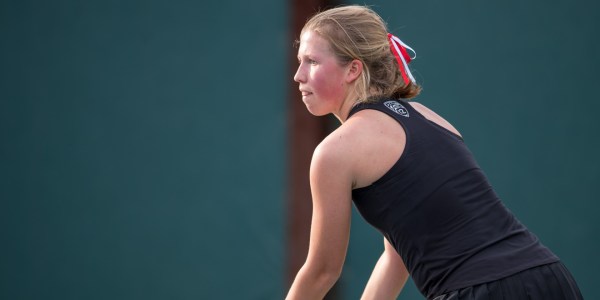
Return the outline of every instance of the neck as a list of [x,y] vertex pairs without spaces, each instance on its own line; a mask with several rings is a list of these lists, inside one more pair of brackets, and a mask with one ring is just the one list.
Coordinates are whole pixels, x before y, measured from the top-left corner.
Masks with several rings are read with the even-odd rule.
[[354,93],[352,93],[346,97],[345,98],[345,99],[341,104],[337,112],[333,112],[334,116],[343,124],[347,119],[351,109],[356,104],[358,99]]

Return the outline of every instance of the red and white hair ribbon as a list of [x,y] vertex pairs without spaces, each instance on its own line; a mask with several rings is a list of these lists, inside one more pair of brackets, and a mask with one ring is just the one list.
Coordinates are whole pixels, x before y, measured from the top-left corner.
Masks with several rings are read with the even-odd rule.
[[[410,47],[404,43],[397,37],[388,32],[388,42],[389,40],[391,50],[396,59],[402,76],[405,83],[409,85],[409,80],[414,83],[416,82],[408,67],[408,63],[410,63],[412,59],[416,58],[416,52]],[[407,50],[408,48],[415,55],[412,57],[408,54]]]

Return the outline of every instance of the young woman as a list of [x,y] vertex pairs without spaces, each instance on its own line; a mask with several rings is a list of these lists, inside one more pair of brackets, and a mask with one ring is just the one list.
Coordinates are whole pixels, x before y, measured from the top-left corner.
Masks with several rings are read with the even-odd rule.
[[322,141],[314,152],[310,172],[313,211],[308,258],[294,280],[287,299],[322,299],[340,276],[348,245],[352,201],[366,220],[384,235],[384,250],[364,290],[363,299],[396,299],[410,274],[424,296],[431,299],[582,299],[581,295],[571,275],[555,255],[545,247],[505,208],[476,163],[457,130],[441,117],[421,104],[403,101],[415,96],[421,91],[409,71],[407,46],[388,32],[382,19],[370,9],[362,6],[344,6],[318,13],[307,22],[301,33],[298,51],[299,67],[294,77],[306,106],[313,115],[320,116],[333,113],[343,124]]

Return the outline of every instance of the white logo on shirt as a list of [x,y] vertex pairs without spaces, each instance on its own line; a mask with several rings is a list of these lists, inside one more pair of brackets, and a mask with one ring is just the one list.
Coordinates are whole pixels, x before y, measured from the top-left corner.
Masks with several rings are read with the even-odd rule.
[[405,117],[409,117],[409,113],[408,111],[403,105],[396,101],[387,101],[383,103],[386,107],[398,114]]

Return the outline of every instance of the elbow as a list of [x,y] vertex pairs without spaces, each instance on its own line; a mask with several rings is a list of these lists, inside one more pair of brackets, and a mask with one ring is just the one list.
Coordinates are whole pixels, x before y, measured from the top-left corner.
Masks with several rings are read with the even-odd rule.
[[319,274],[320,280],[323,285],[327,287],[328,290],[332,288],[334,284],[338,281],[341,276],[341,268],[338,270],[333,270],[323,271],[323,272]]
[[303,268],[303,272],[314,280],[315,287],[319,287],[319,289],[329,290],[338,281],[341,276],[342,270],[342,266],[335,266],[330,264],[316,265],[307,264]]
[[286,299],[290,300],[303,299],[323,299],[340,277],[342,266],[338,267],[334,264],[322,263],[316,263],[307,261],[299,271],[291,287]]

